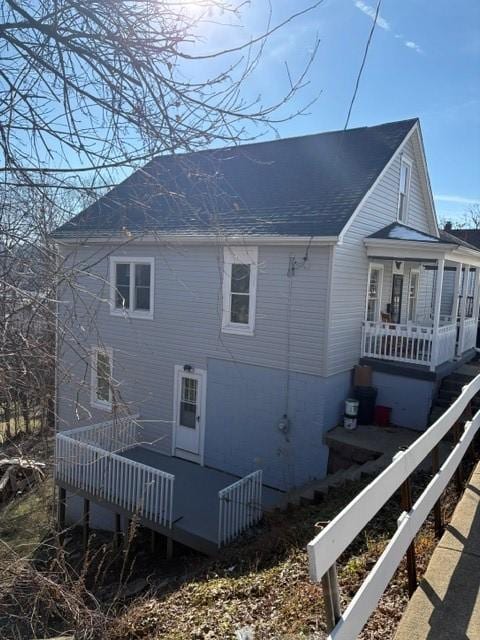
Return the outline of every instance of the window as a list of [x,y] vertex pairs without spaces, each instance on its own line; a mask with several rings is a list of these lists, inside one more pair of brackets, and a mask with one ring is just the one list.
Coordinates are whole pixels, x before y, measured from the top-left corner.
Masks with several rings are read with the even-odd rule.
[[470,269],[468,272],[467,285],[467,290],[466,309],[465,314],[467,318],[473,317],[474,305],[474,298],[475,288],[476,274],[475,270]]
[[110,258],[111,311],[112,315],[123,315],[127,314],[132,317],[153,319],[153,274],[154,258],[126,258],[114,256]]
[[379,320],[380,313],[383,278],[383,266],[370,264],[369,277],[367,296],[366,320],[368,321],[375,322]]
[[418,298],[419,278],[419,271],[412,269],[410,273],[409,291],[408,308],[408,320],[413,322],[416,320],[417,302]]
[[399,196],[398,207],[398,220],[405,223],[407,220],[408,209],[409,191],[410,185],[411,163],[403,157],[401,161],[400,174]]
[[197,401],[197,394],[198,382],[196,379],[182,376],[182,382],[180,406],[180,425],[189,428],[196,429]]
[[224,252],[223,297],[223,311],[222,328],[224,332],[253,335],[255,319],[256,291],[258,252],[258,248],[236,247],[225,247]]
[[111,409],[112,403],[112,350],[109,348],[94,347],[92,353],[92,373],[91,400],[92,406],[102,409]]

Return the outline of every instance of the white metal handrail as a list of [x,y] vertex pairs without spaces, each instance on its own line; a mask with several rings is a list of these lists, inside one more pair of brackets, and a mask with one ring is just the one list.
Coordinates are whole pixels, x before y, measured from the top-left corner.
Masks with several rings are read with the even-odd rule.
[[[480,390],[480,374],[468,385],[464,387],[461,394],[445,413],[407,449],[397,454],[390,465],[371,483],[312,540],[307,546],[311,579],[319,582],[335,563],[337,559],[361,531],[441,440],[460,418],[473,398]],[[458,443],[415,504],[410,512],[401,515],[396,533],[329,636],[330,640],[350,640],[356,637],[374,609],[407,549],[452,476],[474,436],[480,427],[480,411],[466,424],[463,434]]]
[[219,491],[218,547],[230,542],[248,528],[260,520],[262,516],[262,470],[257,470]]
[[[174,475],[126,458],[81,440],[77,437],[71,437],[70,432],[58,433],[56,439],[55,466],[55,476],[57,480],[123,509],[128,512],[170,529],[173,521]],[[73,436],[78,436],[78,430]]]
[[134,415],[120,416],[115,417],[111,420],[91,425],[74,428],[63,432],[73,439],[91,444],[109,452],[122,451],[137,445],[138,441],[137,432],[139,414]]

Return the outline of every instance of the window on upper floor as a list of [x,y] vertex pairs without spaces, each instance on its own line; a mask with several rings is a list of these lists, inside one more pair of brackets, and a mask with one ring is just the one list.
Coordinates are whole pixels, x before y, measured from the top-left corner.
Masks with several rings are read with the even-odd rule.
[[370,322],[377,322],[380,318],[381,303],[383,279],[383,265],[370,264],[367,295],[366,316],[366,320]]
[[114,256],[110,258],[110,281],[111,293],[110,300],[111,314],[116,315],[122,315],[126,314],[133,317],[153,319],[153,278],[154,258],[126,258]]
[[253,335],[255,322],[256,292],[258,256],[258,249],[254,247],[225,247],[224,252],[223,295],[223,307],[222,328],[223,332]]
[[410,189],[411,167],[411,163],[404,158],[401,159],[399,193],[398,206],[398,220],[403,223],[407,222],[408,215],[409,193]]
[[95,346],[92,350],[91,373],[92,373],[91,384],[91,403],[95,408],[110,410],[112,406],[112,381],[113,359],[113,353],[111,348],[99,347]]

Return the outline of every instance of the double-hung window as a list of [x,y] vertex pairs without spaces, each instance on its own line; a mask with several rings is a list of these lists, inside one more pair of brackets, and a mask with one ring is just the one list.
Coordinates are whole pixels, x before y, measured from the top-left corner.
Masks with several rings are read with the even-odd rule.
[[417,306],[420,271],[413,268],[410,273],[409,291],[408,308],[408,321],[414,322],[416,319]]
[[407,223],[409,197],[411,173],[411,163],[407,159],[403,158],[401,159],[399,193],[398,208],[398,220],[403,223]]
[[92,351],[91,372],[91,403],[95,408],[110,410],[112,406],[112,381],[113,353],[111,348],[99,347],[93,347]]
[[369,278],[367,294],[366,320],[370,322],[377,322],[380,318],[381,301],[383,278],[383,266],[379,265],[371,264],[369,271]]
[[223,295],[223,307],[222,328],[223,332],[253,335],[255,322],[256,292],[258,257],[258,249],[254,247],[224,247]]
[[111,314],[122,315],[126,314],[133,317],[153,319],[153,280],[154,258],[127,258],[114,256],[110,258]]

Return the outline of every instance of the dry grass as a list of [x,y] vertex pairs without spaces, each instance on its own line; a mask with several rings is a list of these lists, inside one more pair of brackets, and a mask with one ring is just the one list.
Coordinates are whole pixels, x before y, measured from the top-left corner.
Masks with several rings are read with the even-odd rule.
[[[320,588],[309,580],[305,546],[316,531],[315,523],[330,519],[361,490],[366,481],[340,488],[323,503],[294,509],[286,514],[270,514],[256,534],[226,549],[221,558],[212,560],[190,553],[168,563],[150,555],[141,536],[136,547],[132,545],[131,554],[116,555],[105,544],[109,539],[97,537],[86,560],[78,553],[79,539],[73,533],[64,553],[47,543],[29,560],[19,553],[0,583],[0,638],[36,638],[74,630],[78,639],[139,640],[234,639],[239,629],[252,628],[256,639],[325,638],[322,594]],[[400,512],[399,498],[396,494],[338,561],[342,606],[346,606],[370,570],[396,527],[396,520]],[[362,640],[391,640],[407,599],[406,569],[403,562],[361,635]],[[432,523],[429,519],[417,537],[417,561],[421,577],[435,544]],[[120,574],[128,581],[146,577],[148,588],[140,597],[123,598]],[[28,518],[29,510],[18,507],[17,532],[22,529],[22,518]],[[415,489],[417,494],[427,481],[425,474],[417,474]],[[447,511],[452,512],[454,492],[450,486],[446,495]],[[128,556],[135,559],[135,564],[126,566]]]

